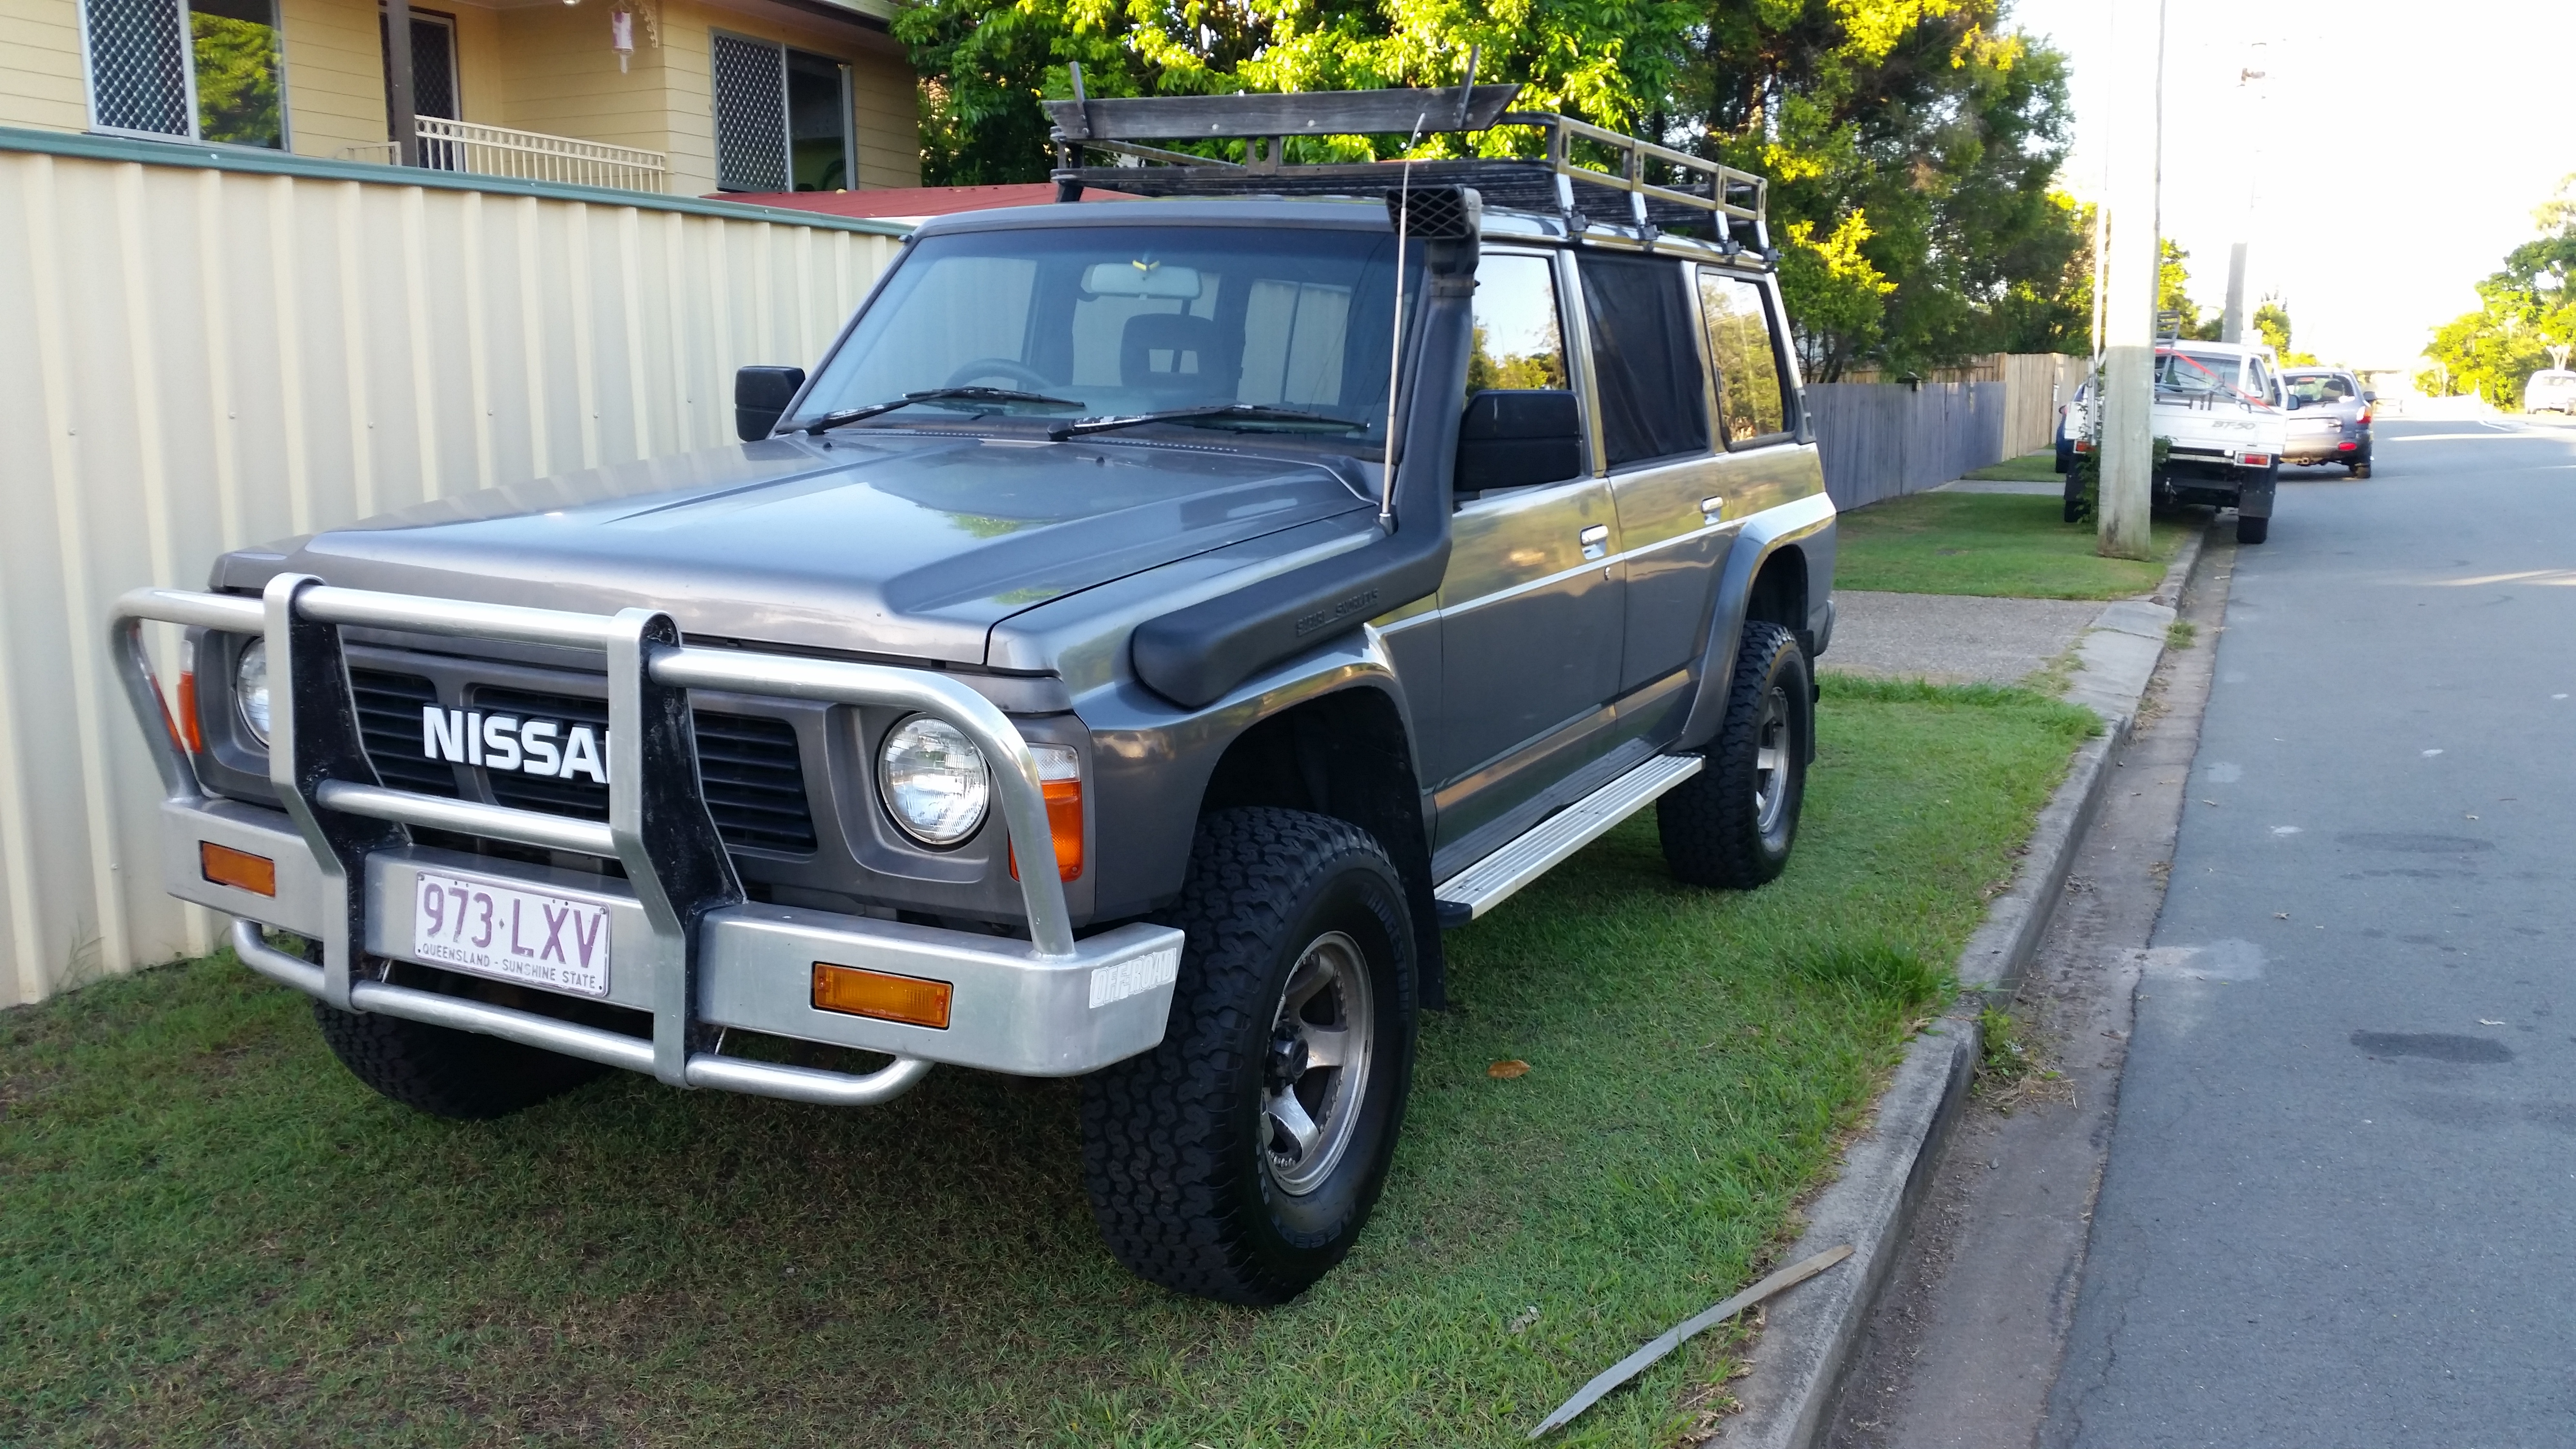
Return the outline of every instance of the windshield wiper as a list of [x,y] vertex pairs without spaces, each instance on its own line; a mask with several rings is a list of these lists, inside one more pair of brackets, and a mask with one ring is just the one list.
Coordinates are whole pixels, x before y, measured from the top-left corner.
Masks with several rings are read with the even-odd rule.
[[1107,415],[1082,418],[1050,428],[1049,437],[1061,442],[1073,437],[1154,423],[1209,424],[1221,425],[1229,420],[1323,427],[1346,431],[1364,428],[1364,424],[1309,411],[1261,404],[1235,403],[1171,409],[1131,415]]
[[962,386],[913,391],[893,399],[860,407],[836,411],[793,425],[792,430],[815,435],[829,429],[861,421],[913,405],[946,401],[964,401],[1003,404],[1017,403],[1079,409],[1081,402],[1017,390],[980,386]]

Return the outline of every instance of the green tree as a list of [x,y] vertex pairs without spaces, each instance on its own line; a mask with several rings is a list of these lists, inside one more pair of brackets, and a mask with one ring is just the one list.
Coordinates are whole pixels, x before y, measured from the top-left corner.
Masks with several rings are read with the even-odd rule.
[[[2576,343],[2576,290],[2571,290],[2571,278],[2576,278],[2576,175],[2534,213],[2542,235],[2511,250],[2502,269],[2477,284],[2482,306],[2440,326],[2426,354],[2447,366],[2451,393],[2478,392],[2502,407],[2517,408],[2530,373],[2551,366],[2550,345]],[[2437,369],[2418,379],[2429,392],[2443,385]]]
[[[2089,324],[2087,217],[2054,188],[2069,126],[2065,57],[2008,28],[2002,0],[1233,0],[914,0],[894,22],[923,76],[924,179],[949,184],[1042,179],[1051,164],[1040,98],[1070,94],[1066,64],[1079,61],[1092,96],[1309,90],[1457,83],[1481,46],[1480,78],[1523,83],[1520,104],[1646,135],[1769,176],[1774,243],[1810,375],[1828,381],[1856,362],[1914,369],[2006,347],[2085,351]],[[1387,157],[1402,149],[1403,137],[1293,138],[1291,159]],[[1535,145],[1535,133],[1505,129],[1471,141],[1496,154]],[[1439,136],[1419,154],[1453,154],[1467,139]]]

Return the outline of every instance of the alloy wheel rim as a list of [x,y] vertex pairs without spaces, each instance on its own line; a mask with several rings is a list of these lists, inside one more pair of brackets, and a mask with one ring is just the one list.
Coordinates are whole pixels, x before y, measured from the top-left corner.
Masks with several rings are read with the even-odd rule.
[[1350,935],[1334,930],[1308,944],[1283,987],[1265,1057],[1262,1104],[1264,1166],[1275,1186],[1286,1195],[1302,1196],[1315,1190],[1334,1171],[1354,1137],[1370,1071],[1373,1007],[1366,956]]
[[1789,764],[1789,703],[1785,687],[1775,684],[1765,695],[1756,724],[1756,756],[1754,776],[1754,800],[1758,830],[1766,837],[1776,834],[1785,813]]

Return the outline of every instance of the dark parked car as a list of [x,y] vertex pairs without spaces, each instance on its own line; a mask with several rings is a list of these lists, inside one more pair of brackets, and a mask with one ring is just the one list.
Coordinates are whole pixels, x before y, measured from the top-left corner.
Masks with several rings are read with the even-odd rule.
[[2344,465],[2355,478],[2370,477],[2372,445],[2372,409],[2376,399],[2350,370],[2328,368],[2285,368],[2283,372],[2288,418],[2283,462],[2293,466]]
[[[221,558],[204,593],[145,589],[118,605],[121,675],[161,769],[166,888],[226,915],[243,962],[314,997],[322,1036],[356,1077],[393,1100],[444,1117],[499,1117],[615,1066],[671,1085],[857,1107],[887,1101],[938,1067],[1083,1079],[1078,1148],[1097,1225],[1121,1262],[1171,1289],[1252,1304],[1295,1296],[1351,1248],[1396,1156],[1421,1011],[1444,1004],[1442,931],[1485,913],[1624,818],[1653,807],[1676,880],[1750,890],[1785,867],[1814,750],[1812,661],[1830,642],[1835,524],[1796,373],[1757,176],[1657,150],[1690,177],[1645,190],[1639,144],[1583,127],[1584,146],[1627,151],[1615,173],[1568,160],[1569,122],[1508,110],[1517,85],[1442,90],[1055,101],[1061,203],[1096,185],[1161,199],[948,215],[921,227],[815,369],[749,367],[736,382],[739,445],[477,493]],[[1276,165],[1281,134],[1406,133],[1432,116],[1448,131],[1539,127],[1550,159]],[[1268,138],[1272,165],[1085,165],[1083,150],[1174,161],[1148,139]],[[175,723],[137,639],[144,617],[190,627]],[[779,1038],[875,1054],[866,1070],[782,1063]]]

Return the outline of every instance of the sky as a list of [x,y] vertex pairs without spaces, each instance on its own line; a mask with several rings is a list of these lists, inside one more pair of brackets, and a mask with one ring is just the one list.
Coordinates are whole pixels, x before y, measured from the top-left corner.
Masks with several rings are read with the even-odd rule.
[[[2161,230],[2190,252],[2191,293],[2211,310],[2223,304],[2229,244],[2249,242],[2248,303],[2277,292],[2293,319],[2293,346],[2353,366],[2408,366],[2421,352],[2433,327],[2479,305],[2473,284],[2499,268],[2508,249],[2537,235],[2532,213],[2576,167],[2576,108],[2567,77],[2576,13],[2564,0],[2344,0],[2290,4],[2277,0],[2166,0]],[[2098,95],[2111,5],[2152,5],[2156,0],[2010,0],[2015,23],[2050,38],[2073,58],[2077,146],[2061,178],[2068,190],[2088,200],[2099,193],[2108,114]]]

